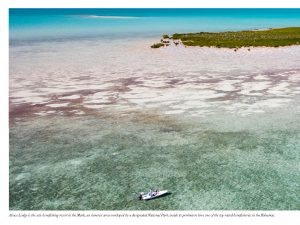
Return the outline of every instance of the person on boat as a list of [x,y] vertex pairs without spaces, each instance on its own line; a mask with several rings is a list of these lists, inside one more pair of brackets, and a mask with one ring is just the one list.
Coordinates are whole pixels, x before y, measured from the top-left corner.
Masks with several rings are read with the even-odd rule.
[[153,191],[153,192],[152,196],[156,196],[158,194],[158,190],[157,190]]
[[152,197],[155,196],[155,193],[151,188],[148,194],[150,194],[148,195]]

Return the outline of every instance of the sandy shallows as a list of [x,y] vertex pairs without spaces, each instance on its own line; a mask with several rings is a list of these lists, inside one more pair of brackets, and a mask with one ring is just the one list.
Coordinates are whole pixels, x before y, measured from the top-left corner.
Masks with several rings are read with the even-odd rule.
[[[224,117],[210,118],[215,124],[205,119],[189,120],[149,113],[133,115],[121,118],[117,115],[110,114],[85,117],[75,117],[57,116],[49,118],[41,117],[19,121],[10,127],[10,210],[176,210],[299,210],[298,192],[299,188],[299,153],[300,139],[299,118],[292,123],[291,117],[279,116],[277,121],[272,118],[258,116],[246,119],[234,117],[228,118]],[[150,188],[158,188],[171,190],[172,194],[154,201],[142,202],[138,200],[138,193]]]
[[[92,49],[88,41],[64,43],[54,43],[58,47],[54,50],[49,48],[47,42],[30,46],[24,46],[10,47],[10,94],[11,116],[20,114],[13,111],[21,105],[32,105],[28,109],[34,108],[34,112],[26,112],[27,116],[32,114],[44,116],[48,113],[39,113],[39,109],[43,112],[56,110],[57,114],[73,115],[76,111],[85,114],[94,110],[118,110],[122,113],[129,113],[136,110],[156,110],[166,114],[182,114],[193,116],[207,116],[216,112],[222,112],[236,114],[240,116],[256,113],[267,113],[274,108],[288,107],[290,105],[295,105],[300,94],[300,69],[299,64],[300,50],[298,46],[279,48],[263,48],[241,49],[236,52],[226,49],[184,47],[180,46],[153,50],[148,45],[153,40],[136,40],[104,42],[94,40]],[[47,56],[51,55],[51,61]]]
[[[226,49],[173,47],[155,50],[148,48],[154,40],[88,41],[83,40],[60,43],[38,43],[31,45],[10,47],[10,140],[10,158],[9,181],[10,209],[17,210],[204,210],[299,210],[299,193],[300,88],[300,47],[293,47],[270,49],[264,48],[234,51]],[[145,203],[137,200],[137,194],[150,188],[170,189],[172,195]]]

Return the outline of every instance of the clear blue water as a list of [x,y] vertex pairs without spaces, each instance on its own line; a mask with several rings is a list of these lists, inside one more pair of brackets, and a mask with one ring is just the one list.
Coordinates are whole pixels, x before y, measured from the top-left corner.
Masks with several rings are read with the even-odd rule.
[[131,37],[144,37],[159,36],[165,33],[171,34],[173,33],[205,31],[218,31],[235,30],[290,26],[300,26],[300,9],[10,9],[10,18],[9,22],[10,28],[10,41],[23,40],[42,40],[72,38],[82,37],[86,38],[91,37],[116,38]]

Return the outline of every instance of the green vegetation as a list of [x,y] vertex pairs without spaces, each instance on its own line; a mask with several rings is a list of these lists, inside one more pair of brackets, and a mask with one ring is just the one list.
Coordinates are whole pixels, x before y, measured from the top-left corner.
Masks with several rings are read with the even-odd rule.
[[164,46],[164,44],[162,43],[158,43],[154,44],[150,47],[153,48],[159,48]]
[[284,28],[264,30],[258,30],[231,32],[218,32],[214,33],[210,32],[190,33],[184,34],[179,34],[177,33],[173,34],[172,39],[180,39],[184,45],[189,46],[197,46],[204,47],[202,46],[212,47],[227,48],[254,47],[263,46],[270,47],[274,47],[296,45],[300,45],[300,27],[291,27],[289,28]]
[[170,39],[170,38],[169,36],[165,34],[164,36],[163,34],[161,41],[160,39],[160,43],[156,43],[149,47],[154,48],[158,48],[166,46],[169,46],[170,45],[170,41],[168,40],[164,40],[166,39]]
[[182,34],[181,34],[176,33],[172,35],[172,39],[179,39]]

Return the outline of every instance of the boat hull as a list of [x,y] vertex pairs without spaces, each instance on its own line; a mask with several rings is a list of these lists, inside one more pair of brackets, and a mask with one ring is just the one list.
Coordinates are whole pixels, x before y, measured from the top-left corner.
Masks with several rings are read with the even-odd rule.
[[142,200],[149,200],[160,197],[167,194],[168,192],[168,190],[163,190],[156,193],[154,191],[152,194],[150,193],[147,194],[142,196]]

